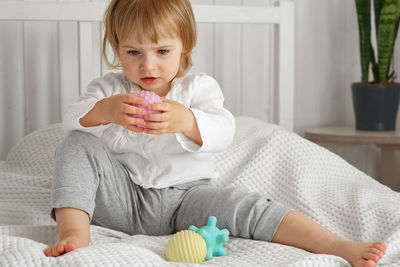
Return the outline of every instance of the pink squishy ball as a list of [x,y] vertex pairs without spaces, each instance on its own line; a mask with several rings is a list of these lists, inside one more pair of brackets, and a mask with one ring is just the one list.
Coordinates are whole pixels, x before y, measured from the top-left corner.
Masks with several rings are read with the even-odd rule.
[[[147,114],[161,113],[160,112],[162,111],[153,110],[149,110],[147,109],[148,105],[149,105],[162,102],[162,100],[158,95],[151,91],[147,91],[143,90],[138,93],[136,93],[136,96],[144,99],[145,100],[145,104],[143,105],[138,105],[134,104],[134,106],[138,106],[137,107],[146,109]],[[138,118],[144,118],[144,115],[142,114],[132,114],[133,117]],[[139,124],[138,127],[145,128],[145,125]]]

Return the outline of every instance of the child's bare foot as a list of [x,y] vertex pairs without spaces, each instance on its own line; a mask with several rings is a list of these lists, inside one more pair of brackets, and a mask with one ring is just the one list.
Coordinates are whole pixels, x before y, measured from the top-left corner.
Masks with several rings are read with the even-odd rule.
[[278,243],[298,247],[313,253],[335,255],[343,258],[349,262],[354,267],[374,267],[386,252],[386,246],[383,242],[367,243],[362,243],[347,241],[330,231],[326,228],[297,211],[290,211],[283,219],[276,232],[272,241]]
[[71,233],[71,235],[69,235],[63,238],[57,243],[52,246],[51,246],[44,250],[45,255],[49,257],[56,257],[72,251],[76,249],[81,247],[88,246],[89,243],[86,237],[82,238],[79,235],[79,233],[73,234],[75,233]]
[[353,267],[375,267],[377,263],[383,256],[386,252],[386,245],[382,242],[369,243],[365,243],[349,242],[347,241],[339,247],[337,255],[342,257],[348,261]]
[[64,254],[74,250],[81,247],[88,246],[90,238],[89,217],[87,213],[81,210],[73,208],[55,208],[55,214],[60,241],[52,246],[44,250],[45,255],[51,257],[56,257]]

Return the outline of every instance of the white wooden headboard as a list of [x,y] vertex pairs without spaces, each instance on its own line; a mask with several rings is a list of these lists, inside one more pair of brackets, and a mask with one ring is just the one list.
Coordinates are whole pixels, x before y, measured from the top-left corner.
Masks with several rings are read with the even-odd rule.
[[[47,121],[56,121],[67,105],[76,101],[79,95],[84,92],[89,81],[98,76],[108,71],[101,57],[102,21],[104,12],[108,1],[98,2],[76,1],[20,1],[0,0],[0,31],[0,38],[2,43],[9,36],[3,36],[1,30],[8,26],[12,29],[7,32],[11,34],[16,26],[22,34],[17,40],[30,41],[30,24],[41,27],[41,23],[56,22],[52,27],[57,28],[54,44],[44,44],[40,49],[56,50],[48,53],[57,58],[58,66],[47,73],[54,79],[52,86],[58,86],[58,93],[48,99],[42,99],[35,105],[58,105],[60,110],[57,119],[51,118]],[[210,23],[240,25],[250,25],[247,27],[257,27],[262,24],[273,26],[272,31],[260,31],[263,33],[268,32],[269,37],[276,37],[271,43],[275,52],[268,59],[277,59],[274,65],[274,75],[265,73],[265,77],[277,80],[266,82],[273,87],[273,93],[266,93],[262,88],[255,91],[248,86],[229,92],[231,86],[225,86],[221,84],[235,115],[247,115],[243,107],[237,108],[248,93],[253,95],[248,102],[261,101],[255,105],[264,105],[264,102],[273,103],[273,107],[266,105],[254,112],[269,112],[269,117],[259,116],[263,119],[276,123],[289,130],[293,130],[294,118],[294,22],[294,5],[293,0],[281,0],[270,6],[261,5],[253,6],[217,5],[204,5],[192,4],[197,22],[201,25]],[[11,67],[22,68],[22,81],[17,82],[24,99],[18,106],[19,111],[26,105],[32,105],[30,101],[36,101],[35,96],[36,92],[30,86],[42,87],[42,81],[27,82],[27,76],[33,77],[40,69],[41,64],[46,64],[37,59],[31,60],[30,64],[25,64],[31,57],[27,47],[29,43],[19,47],[23,54],[15,64],[4,63],[3,68]],[[25,129],[25,135],[41,124],[39,119],[29,120],[29,111],[24,110],[24,126],[16,126]],[[7,150],[10,144],[6,136],[15,136],[9,132],[2,132],[5,127],[0,127],[0,160],[3,150]],[[14,90],[0,81],[0,96],[5,96]],[[8,122],[0,117],[0,125],[7,126]],[[44,117],[49,116],[45,110],[39,115]],[[226,40],[224,46],[230,45],[230,40]],[[253,73],[242,74],[252,78]],[[15,25],[15,21],[27,25]],[[242,54],[241,58],[245,60],[247,56]],[[207,41],[203,41],[203,45],[208,45]],[[0,71],[5,75],[0,64]],[[230,98],[229,94],[237,95]],[[34,74],[29,74],[34,68]],[[235,72],[230,74],[235,77]]]

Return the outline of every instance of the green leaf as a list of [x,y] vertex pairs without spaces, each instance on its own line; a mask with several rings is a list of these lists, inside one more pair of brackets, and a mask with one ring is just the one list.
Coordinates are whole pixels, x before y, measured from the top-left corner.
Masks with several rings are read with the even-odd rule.
[[375,22],[376,38],[378,38],[379,27],[380,19],[380,14],[382,6],[385,0],[374,0],[374,8]]
[[371,4],[370,0],[355,0],[357,11],[357,16],[359,29],[360,49],[360,58],[361,64],[362,82],[368,82],[369,72],[369,65],[372,60],[372,57],[374,57],[372,48],[371,43],[371,10],[370,6]]
[[400,0],[398,0],[397,3],[397,21],[395,29],[395,40],[397,39],[397,35],[399,26],[400,18]]
[[393,52],[396,33],[396,29],[398,22],[399,15],[398,14],[398,0],[385,0],[381,9],[380,16],[379,28],[378,37],[378,60],[379,78],[377,82],[383,84],[388,83],[388,79]]

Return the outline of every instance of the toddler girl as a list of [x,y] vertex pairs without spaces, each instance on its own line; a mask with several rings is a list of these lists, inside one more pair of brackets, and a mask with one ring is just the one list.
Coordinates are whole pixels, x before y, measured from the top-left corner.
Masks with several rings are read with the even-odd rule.
[[[211,154],[224,149],[231,143],[235,128],[233,115],[223,107],[223,95],[217,82],[206,74],[188,72],[191,62],[191,52],[196,42],[196,25],[189,0],[112,0],[106,12],[103,52],[110,43],[116,57],[110,65],[122,67],[122,72],[108,74],[91,82],[86,92],[78,102],[70,107],[64,119],[64,126],[68,134],[57,149],[52,194],[52,216],[56,220],[61,241],[43,251],[48,256],[58,256],[89,244],[89,223],[132,234],[166,235],[188,228],[190,224],[204,225],[210,215],[218,215],[218,228],[228,228],[232,236],[276,242],[301,248],[314,253],[333,254],[344,258],[354,266],[375,266],[387,249],[383,242],[367,243],[357,243],[344,240],[303,215],[257,193],[251,193],[235,188],[215,188],[210,181],[218,177]],[[153,92],[161,97],[163,102],[150,105],[148,109],[161,112],[148,114],[142,106],[145,100],[134,94],[142,90]]]

